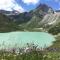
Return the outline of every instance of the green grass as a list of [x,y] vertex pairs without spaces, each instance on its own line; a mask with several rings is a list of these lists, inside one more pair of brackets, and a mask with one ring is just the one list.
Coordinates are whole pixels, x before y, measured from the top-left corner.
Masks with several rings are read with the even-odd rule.
[[40,51],[36,51],[32,50],[32,51],[28,53],[18,54],[6,52],[1,52],[0,50],[0,60],[60,60],[60,52],[52,52],[44,51],[46,52]]

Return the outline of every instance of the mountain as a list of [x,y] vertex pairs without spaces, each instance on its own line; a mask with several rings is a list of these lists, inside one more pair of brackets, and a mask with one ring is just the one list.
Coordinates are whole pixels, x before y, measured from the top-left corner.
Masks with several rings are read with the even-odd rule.
[[21,12],[19,12],[15,10],[12,11],[0,10],[0,14],[1,13],[8,16],[13,15],[17,15]]
[[[17,12],[13,10],[13,11],[4,11],[2,10],[2,12],[0,12],[6,15],[18,23],[25,23],[25,22],[27,23],[27,22],[29,23],[31,21],[31,22],[36,19],[34,18],[34,16],[37,18],[38,18],[38,20],[40,21],[39,19],[41,18],[43,18],[44,15],[46,15],[47,13],[53,13],[54,12],[53,9],[45,4],[40,4],[39,6],[38,5],[37,8],[29,12],[24,12],[25,13],[15,14]],[[32,19],[34,19],[32,20]],[[17,13],[18,13],[18,12]],[[29,22],[28,21],[29,21]],[[29,24],[30,25],[30,24]]]
[[56,19],[55,26],[52,26],[48,31],[48,32],[54,34],[52,35],[56,35],[60,33],[60,14],[59,17],[56,17],[57,21]]
[[7,16],[0,13],[0,32],[7,32],[14,31],[18,30],[18,27],[16,23],[14,22],[12,21],[14,20],[12,20],[8,17]]
[[16,23],[21,24],[27,22],[31,19],[32,15],[30,13],[26,12],[22,13],[21,13],[17,15],[11,15],[7,17],[9,17],[15,21]]
[[48,13],[53,13],[54,12],[52,8],[45,4],[40,4],[40,5],[36,7],[33,11],[33,13],[38,13],[44,15]]
[[53,9],[45,4],[41,4],[34,10],[30,11],[31,16],[32,14],[32,19],[31,17],[30,21],[27,22],[26,26],[34,28],[35,27],[36,29],[36,27],[40,28],[42,26],[40,25],[44,23],[41,23],[44,18],[47,14],[52,14],[50,13],[54,14],[54,13]]
[[34,10],[30,12],[32,15],[32,16],[31,20],[26,23],[26,27],[30,29],[31,28],[36,29],[36,31],[40,30],[38,31],[42,30],[39,28],[43,28],[45,32],[46,31],[50,33],[55,34],[60,33],[60,10],[55,11],[50,7],[44,4],[39,5],[35,10]]
[[60,10],[56,10],[56,12],[60,12]]
[[[55,30],[53,31],[53,29],[55,29],[56,26],[58,25],[60,27],[59,25],[60,25],[59,23],[60,23],[60,11],[55,11],[50,7],[45,4],[40,4],[39,6],[37,6],[37,8],[35,8],[34,10],[32,10],[30,12],[23,12],[23,13],[20,13],[13,10],[13,11],[5,11],[5,10],[0,10],[0,16],[1,16],[1,18],[3,18],[3,20],[2,19],[0,19],[4,24],[1,25],[1,28],[2,26],[5,26],[4,24],[9,23],[6,25],[6,27],[3,27],[10,31],[10,29],[7,29],[6,27],[8,26],[11,26],[7,28],[11,28],[11,31],[20,30],[21,31],[22,30],[22,31],[46,31],[53,34],[53,32],[55,33],[56,32]],[[60,30],[59,28],[57,31]],[[3,31],[2,29],[1,31]],[[4,16],[6,16],[4,17]],[[8,20],[6,21],[6,20]],[[0,23],[2,23],[0,22]],[[4,22],[5,22],[5,23]]]

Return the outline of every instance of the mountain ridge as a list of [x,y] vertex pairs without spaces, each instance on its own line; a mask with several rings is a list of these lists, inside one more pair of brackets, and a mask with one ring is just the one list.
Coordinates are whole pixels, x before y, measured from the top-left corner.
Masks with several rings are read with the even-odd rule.
[[[60,14],[58,10],[58,12],[53,10],[52,8],[44,4],[40,4],[36,9],[29,11],[31,12],[26,12],[18,14],[13,14],[12,12],[12,15],[7,15],[11,12],[8,11],[8,12],[3,10],[2,9],[2,13],[0,10],[0,14],[1,13],[9,18],[10,18],[10,19],[12,22],[12,24],[16,24],[14,25],[19,27],[18,29],[20,30],[20,28],[24,31],[25,30],[30,31],[34,30],[33,31],[35,31],[34,29],[36,28],[37,30],[36,31],[38,31],[38,28],[40,29],[41,28],[46,29],[44,30],[48,31],[57,25],[60,21],[59,18],[60,20]],[[6,16],[6,12],[8,13]],[[14,13],[15,13],[15,12],[14,11]],[[4,17],[3,16],[3,18],[4,18]],[[42,30],[39,30],[40,31]]]

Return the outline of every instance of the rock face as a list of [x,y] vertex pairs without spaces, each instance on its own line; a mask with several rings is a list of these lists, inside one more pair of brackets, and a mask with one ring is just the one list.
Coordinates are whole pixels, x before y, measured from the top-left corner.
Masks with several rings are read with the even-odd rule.
[[45,15],[41,22],[42,24],[49,25],[54,25],[58,23],[59,22],[60,14],[60,13],[55,13],[53,14],[49,14]]
[[[51,25],[48,31],[49,33],[56,34],[60,33],[60,11],[59,13],[55,13],[56,15],[55,20],[53,21],[55,21],[52,25],[52,27]],[[53,16],[53,18],[54,18],[54,17]]]

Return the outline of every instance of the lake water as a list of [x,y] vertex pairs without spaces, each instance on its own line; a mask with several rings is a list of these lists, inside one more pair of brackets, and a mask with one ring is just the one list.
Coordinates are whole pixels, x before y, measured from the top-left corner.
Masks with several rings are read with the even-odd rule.
[[47,33],[43,32],[11,32],[7,33],[0,33],[0,47],[1,49],[4,45],[5,48],[11,47],[15,47],[13,46],[17,47],[15,46],[25,47],[27,43],[34,43],[34,44],[39,46],[37,47],[44,47],[44,45],[49,46],[51,45],[54,40],[55,40],[53,36]]

